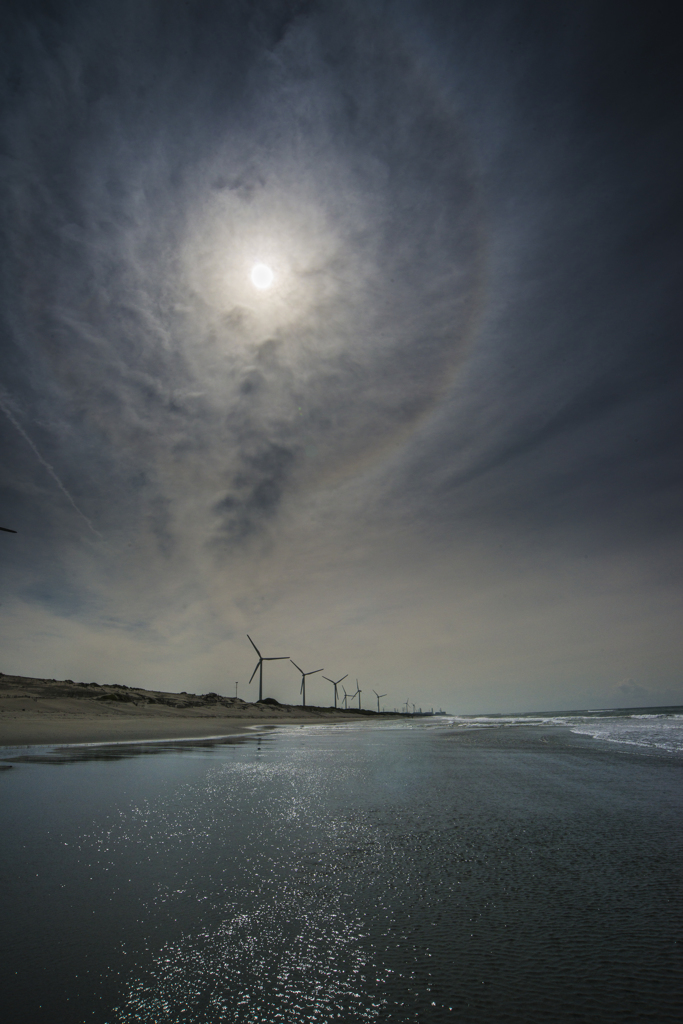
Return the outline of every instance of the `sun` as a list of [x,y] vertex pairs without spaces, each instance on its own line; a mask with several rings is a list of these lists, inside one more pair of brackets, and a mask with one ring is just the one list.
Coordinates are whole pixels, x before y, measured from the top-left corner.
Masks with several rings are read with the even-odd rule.
[[264,263],[258,262],[252,268],[250,275],[251,282],[258,290],[266,290],[272,286],[274,279],[274,274],[271,268]]

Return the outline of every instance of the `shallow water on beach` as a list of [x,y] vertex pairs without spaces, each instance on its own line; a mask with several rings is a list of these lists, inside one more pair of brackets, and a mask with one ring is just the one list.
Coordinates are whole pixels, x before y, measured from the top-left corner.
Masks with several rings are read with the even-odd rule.
[[289,728],[218,742],[156,743],[35,752],[0,775],[3,827],[0,847],[7,893],[3,901],[2,958],[5,1021],[130,1024],[373,1021],[481,1024],[678,1021],[683,993],[683,756],[652,744],[646,749],[570,732],[571,723],[499,723],[497,729],[455,719],[393,725]]

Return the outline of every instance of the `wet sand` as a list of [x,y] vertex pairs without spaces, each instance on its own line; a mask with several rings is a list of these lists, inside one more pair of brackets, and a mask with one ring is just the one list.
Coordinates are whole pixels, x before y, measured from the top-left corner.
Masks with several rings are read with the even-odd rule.
[[316,724],[396,717],[369,711],[294,706],[268,702],[254,703],[215,694],[170,693],[120,685],[102,686],[65,680],[49,680],[0,674],[0,746],[13,747],[25,745],[195,738],[237,734],[254,725],[286,723]]

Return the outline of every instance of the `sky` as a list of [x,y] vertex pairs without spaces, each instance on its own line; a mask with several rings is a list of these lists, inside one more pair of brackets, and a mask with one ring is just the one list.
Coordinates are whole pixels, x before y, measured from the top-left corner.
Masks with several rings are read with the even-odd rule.
[[[470,713],[683,703],[681,410],[682,102],[676,7],[656,2],[433,0],[7,0],[2,9],[0,524],[18,533],[0,533],[0,670],[8,673],[232,695],[255,700],[253,638],[266,656],[288,655],[304,668],[360,680],[363,706],[404,704]],[[266,664],[264,696],[298,703],[299,675],[287,661]],[[307,682],[308,703],[330,704],[333,690],[319,673]],[[257,263],[272,269],[272,287],[259,290],[250,278]]]

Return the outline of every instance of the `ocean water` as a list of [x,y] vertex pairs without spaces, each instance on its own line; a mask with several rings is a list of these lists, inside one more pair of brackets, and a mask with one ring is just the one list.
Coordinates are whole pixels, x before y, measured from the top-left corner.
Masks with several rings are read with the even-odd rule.
[[273,729],[229,740],[5,751],[0,776],[2,893],[0,930],[4,1022],[131,1024],[373,1021],[480,1024],[679,1022],[683,1005],[683,708],[615,712],[409,720],[395,724]]
[[562,727],[570,729],[573,733],[611,742],[683,754],[683,706],[668,707],[613,709],[569,712],[561,714],[540,714],[469,716],[453,716],[448,719],[448,724],[451,728],[470,729],[519,727]]

